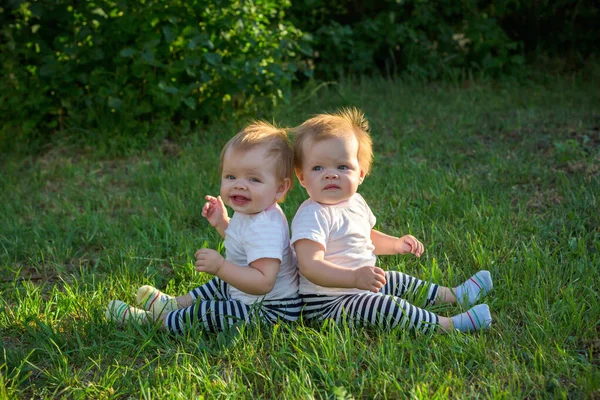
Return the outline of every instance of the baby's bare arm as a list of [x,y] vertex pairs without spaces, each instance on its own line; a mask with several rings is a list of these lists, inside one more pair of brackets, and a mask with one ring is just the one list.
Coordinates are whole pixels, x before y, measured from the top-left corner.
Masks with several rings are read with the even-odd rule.
[[210,249],[200,249],[195,253],[196,261],[195,263],[197,272],[205,272],[217,276],[234,287],[243,292],[254,295],[263,295],[268,293],[273,289],[280,266],[280,259],[264,258],[253,261],[249,266],[240,266],[224,259],[217,251]]
[[367,266],[355,269],[347,268],[324,260],[324,251],[323,246],[316,242],[306,239],[299,240],[294,244],[298,260],[299,269],[303,276],[313,283],[324,287],[339,288],[356,288],[378,292],[381,287],[386,283],[385,276],[385,272],[380,268],[373,266]]
[[370,237],[375,249],[374,253],[377,255],[384,255],[405,254],[410,253],[420,257],[424,250],[423,244],[412,235],[406,235],[400,238],[388,235],[374,229],[372,229]]

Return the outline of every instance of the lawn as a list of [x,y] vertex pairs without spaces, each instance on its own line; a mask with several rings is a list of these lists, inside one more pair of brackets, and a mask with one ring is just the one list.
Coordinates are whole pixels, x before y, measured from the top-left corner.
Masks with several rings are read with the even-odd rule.
[[[221,146],[241,126],[233,122],[212,125],[184,138],[114,156],[102,145],[68,141],[33,157],[6,155],[0,167],[0,398],[281,398],[574,398],[600,397],[600,298],[599,293],[600,233],[600,76],[596,70],[574,77],[552,77],[520,84],[476,82],[430,85],[375,79],[348,81],[298,92],[290,104],[279,108],[272,118],[284,125],[294,125],[313,114],[348,105],[362,107],[371,123],[376,155],[372,173],[359,189],[378,218],[377,228],[393,235],[413,234],[426,245],[421,259],[410,256],[380,257],[380,266],[455,287],[481,268],[491,270],[495,287],[487,298],[495,322],[486,332],[430,336],[397,330],[352,329],[329,323],[242,327],[216,335],[194,330],[183,337],[172,337],[152,327],[118,327],[103,318],[109,299],[133,301],[137,287],[149,283],[170,294],[182,294],[210,278],[193,270],[192,256],[199,247],[223,248],[219,236],[200,215],[204,194],[218,194],[218,156]],[[306,194],[297,184],[282,206],[290,221]],[[433,310],[447,317],[461,311],[456,307],[434,306]]]

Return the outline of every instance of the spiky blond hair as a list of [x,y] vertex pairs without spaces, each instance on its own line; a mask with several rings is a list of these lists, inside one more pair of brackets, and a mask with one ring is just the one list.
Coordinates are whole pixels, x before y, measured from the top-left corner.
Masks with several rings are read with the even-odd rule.
[[299,126],[292,129],[294,136],[293,146],[294,152],[294,166],[297,172],[301,171],[304,157],[304,143],[308,140],[316,142],[322,141],[331,138],[342,138],[353,134],[356,138],[358,142],[358,152],[357,157],[360,167],[365,172],[365,176],[369,173],[373,159],[372,140],[369,133],[370,129],[368,121],[363,113],[357,108],[352,107],[350,108],[343,108],[333,113],[319,114],[307,120]]
[[278,127],[265,121],[253,121],[228,141],[221,151],[220,160],[220,174],[222,174],[224,158],[227,152],[231,149],[244,151],[252,149],[259,146],[267,146],[267,157],[275,157],[276,163],[277,178],[281,181],[288,179],[293,183],[293,152],[286,130]]

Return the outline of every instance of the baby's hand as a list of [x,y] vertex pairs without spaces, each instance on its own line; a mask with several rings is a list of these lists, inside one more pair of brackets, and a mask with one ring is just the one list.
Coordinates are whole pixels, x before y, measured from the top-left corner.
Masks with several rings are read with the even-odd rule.
[[423,254],[424,250],[423,244],[412,235],[405,235],[397,240],[395,244],[395,250],[400,254],[405,254],[410,253],[415,255],[419,257]]
[[200,272],[205,272],[216,276],[218,272],[223,265],[225,260],[217,251],[210,249],[199,249],[195,254],[196,260],[195,264],[196,266],[196,270]]
[[228,219],[227,211],[223,202],[220,196],[216,197],[211,196],[207,195],[206,198],[207,202],[205,204],[202,209],[202,216],[206,218],[213,227],[216,227]]
[[386,282],[385,273],[382,269],[377,267],[365,266],[354,270],[355,283],[355,287],[359,289],[368,290],[372,292],[377,293],[380,289]]

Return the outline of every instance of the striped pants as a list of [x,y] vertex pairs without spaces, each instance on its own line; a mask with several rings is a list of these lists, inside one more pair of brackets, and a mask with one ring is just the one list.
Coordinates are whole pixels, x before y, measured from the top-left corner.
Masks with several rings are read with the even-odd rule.
[[308,320],[313,319],[322,320],[331,318],[337,322],[346,321],[356,324],[375,325],[386,328],[394,328],[398,325],[402,328],[419,330],[426,333],[434,331],[439,320],[437,315],[409,303],[401,298],[408,293],[415,294],[421,293],[426,294],[425,306],[433,303],[437,295],[439,285],[429,283],[396,271],[386,271],[386,278],[387,282],[378,293],[367,292],[354,294],[340,295],[334,295],[300,294],[304,303],[303,316]]
[[279,320],[294,321],[299,318],[302,305],[301,299],[297,297],[284,299],[266,300],[249,305],[231,298],[229,292],[229,285],[224,281],[218,278],[214,278],[204,285],[189,292],[195,302],[192,306],[167,313],[165,320],[165,325],[168,331],[174,333],[182,333],[194,323],[200,323],[205,330],[212,332],[222,331],[239,322],[249,322],[257,317],[269,323],[275,323]]

